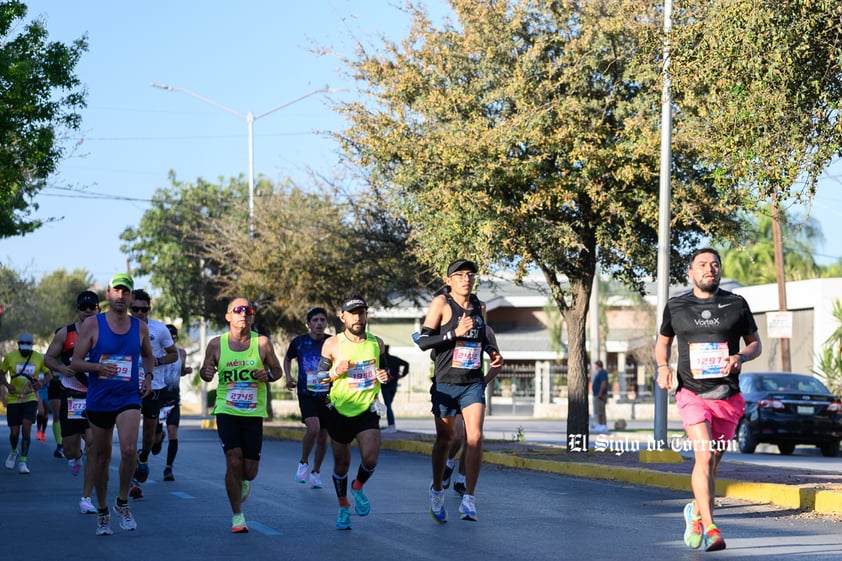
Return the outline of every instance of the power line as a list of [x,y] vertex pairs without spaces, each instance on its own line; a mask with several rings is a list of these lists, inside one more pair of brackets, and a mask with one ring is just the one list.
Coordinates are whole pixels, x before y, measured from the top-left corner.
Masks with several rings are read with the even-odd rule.
[[[151,199],[138,198],[104,193],[89,192],[67,187],[53,186],[48,186],[40,193],[46,196],[70,198],[83,199],[112,200],[134,202],[151,202]],[[46,190],[57,190],[70,192],[66,194],[60,193],[47,193]]]

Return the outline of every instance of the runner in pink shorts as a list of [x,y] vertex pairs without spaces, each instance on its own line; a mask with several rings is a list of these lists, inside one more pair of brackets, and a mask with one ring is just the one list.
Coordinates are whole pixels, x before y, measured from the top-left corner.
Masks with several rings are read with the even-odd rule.
[[759,356],[762,350],[756,323],[747,302],[739,295],[720,289],[721,260],[717,250],[703,247],[692,254],[687,272],[693,290],[668,300],[663,313],[663,318],[655,348],[658,387],[667,391],[673,384],[673,369],[670,362],[673,341],[677,337],[678,360],[675,369],[677,376],[676,402],[689,440],[693,443],[694,463],[691,482],[694,498],[684,509],[685,527],[684,539],[687,546],[696,550],[704,544],[707,552],[726,548],[725,541],[713,518],[716,473],[728,440],[732,439],[737,425],[744,412],[745,404],[739,389],[739,376],[743,363]]

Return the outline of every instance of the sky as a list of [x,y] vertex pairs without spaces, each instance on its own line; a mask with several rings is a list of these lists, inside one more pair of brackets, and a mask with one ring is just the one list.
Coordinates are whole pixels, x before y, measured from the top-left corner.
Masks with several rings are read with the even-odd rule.
[[[89,92],[77,146],[60,164],[59,171],[37,197],[39,219],[60,218],[27,236],[0,240],[0,262],[35,279],[58,269],[86,269],[98,284],[105,285],[113,274],[127,270],[126,256],[121,253],[119,235],[128,227],[137,226],[155,190],[170,187],[169,172],[173,171],[179,181],[192,182],[201,177],[211,182],[248,174],[248,127],[245,115],[271,112],[254,121],[254,173],[277,181],[287,177],[306,184],[309,168],[330,176],[340,160],[337,145],[325,132],[344,128],[346,122],[329,108],[329,100],[351,101],[356,89],[338,57],[317,55],[312,49],[320,46],[345,55],[352,54],[357,41],[375,45],[381,33],[395,39],[405,36],[411,25],[408,16],[399,10],[400,0],[310,0],[303,2],[270,0],[216,1],[146,0],[142,2],[29,0],[29,17],[44,16],[51,39],[67,43],[86,34],[90,46],[75,70]],[[842,256],[842,164],[835,164],[821,182],[810,214],[820,221],[827,242],[817,250],[819,263],[829,263]],[[190,91],[215,103],[217,107],[186,93],[153,88],[155,82]],[[447,11],[444,0],[426,1],[436,17]],[[325,87],[343,91],[306,95]]]

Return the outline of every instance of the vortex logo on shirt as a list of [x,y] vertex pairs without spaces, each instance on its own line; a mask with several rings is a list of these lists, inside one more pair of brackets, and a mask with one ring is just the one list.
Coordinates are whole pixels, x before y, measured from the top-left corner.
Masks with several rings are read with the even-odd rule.
[[712,318],[712,314],[709,310],[705,310],[701,312],[701,319],[694,320],[695,325],[698,327],[714,327],[720,325],[720,318]]

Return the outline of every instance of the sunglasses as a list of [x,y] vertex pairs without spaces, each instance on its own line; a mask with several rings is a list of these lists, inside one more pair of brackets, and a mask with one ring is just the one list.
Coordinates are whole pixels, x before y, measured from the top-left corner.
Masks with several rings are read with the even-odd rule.
[[86,305],[79,306],[77,309],[81,311],[93,311],[98,309],[99,307],[98,305],[90,304],[84,304]]
[[141,313],[139,312],[148,313],[151,307],[132,306],[130,308],[133,313]]
[[253,307],[244,305],[240,305],[242,306],[237,306],[231,309],[228,313],[238,314],[243,314],[247,316],[251,316],[254,315],[255,311]]

